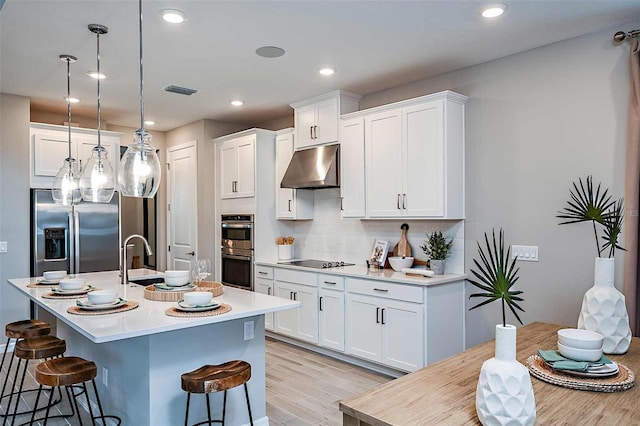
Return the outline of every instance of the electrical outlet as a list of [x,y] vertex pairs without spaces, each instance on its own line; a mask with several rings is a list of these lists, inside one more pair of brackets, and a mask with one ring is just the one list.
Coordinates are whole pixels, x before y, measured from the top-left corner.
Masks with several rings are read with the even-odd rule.
[[538,246],[531,246],[515,245],[511,245],[511,255],[512,259],[516,258],[520,261],[529,261],[538,262]]
[[254,338],[254,321],[246,321],[248,322],[244,322],[244,340],[250,340]]
[[7,251],[7,241],[0,241],[0,253],[6,253]]
[[107,387],[108,387],[108,369],[105,367],[103,367],[102,370],[102,381],[104,386]]

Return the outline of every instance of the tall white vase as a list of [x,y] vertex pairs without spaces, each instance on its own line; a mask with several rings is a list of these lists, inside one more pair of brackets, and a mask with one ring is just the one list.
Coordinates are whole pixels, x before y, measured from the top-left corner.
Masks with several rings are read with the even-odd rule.
[[578,321],[578,328],[597,332],[604,335],[603,352],[609,354],[619,354],[626,353],[629,347],[632,335],[629,325],[629,320],[625,302],[625,296],[614,287],[614,258],[597,258],[595,261],[594,286],[585,293]]
[[536,416],[536,407],[531,380],[528,369],[516,360],[516,327],[512,325],[496,325],[495,357],[484,362],[481,370],[476,392],[476,409],[479,420],[484,425],[534,425]]

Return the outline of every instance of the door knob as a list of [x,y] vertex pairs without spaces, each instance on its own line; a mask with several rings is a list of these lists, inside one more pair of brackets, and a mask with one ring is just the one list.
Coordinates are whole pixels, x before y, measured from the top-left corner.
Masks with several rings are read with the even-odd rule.
[[195,251],[192,251],[185,254],[193,256],[195,255]]

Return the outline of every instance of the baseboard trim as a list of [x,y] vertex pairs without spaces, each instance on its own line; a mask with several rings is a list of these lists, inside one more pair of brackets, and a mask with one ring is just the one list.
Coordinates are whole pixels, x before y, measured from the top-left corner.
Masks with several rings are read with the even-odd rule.
[[266,336],[275,340],[281,341],[301,348],[327,356],[341,361],[367,369],[396,378],[406,375],[408,373],[378,364],[329,349],[295,339],[266,330],[265,331]]

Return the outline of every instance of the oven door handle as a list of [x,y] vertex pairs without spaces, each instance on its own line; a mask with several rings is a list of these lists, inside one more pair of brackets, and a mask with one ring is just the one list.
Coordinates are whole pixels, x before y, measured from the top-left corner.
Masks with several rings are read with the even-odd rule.
[[233,259],[244,260],[248,260],[248,261],[252,260],[252,256],[237,255],[231,254],[224,254],[223,252],[222,257],[222,258]]
[[245,229],[251,229],[253,226],[254,225],[250,223],[240,224],[236,224],[224,223],[220,226],[222,226],[222,228],[226,228]]

